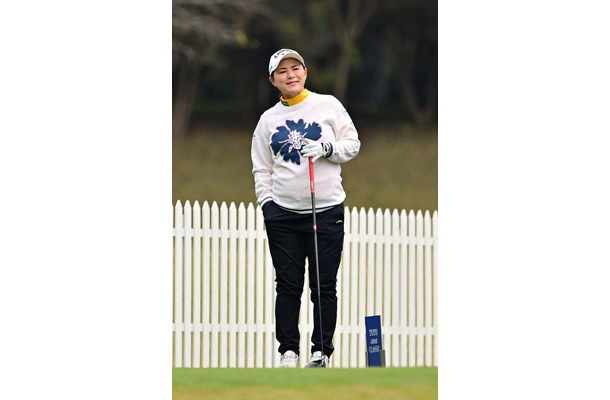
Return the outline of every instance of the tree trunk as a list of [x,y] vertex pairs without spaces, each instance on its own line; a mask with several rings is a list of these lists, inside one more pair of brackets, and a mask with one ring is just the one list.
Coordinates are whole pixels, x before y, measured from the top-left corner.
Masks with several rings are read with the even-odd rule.
[[342,49],[335,74],[334,90],[333,94],[340,102],[344,104],[346,97],[347,85],[349,76],[349,72],[351,64],[351,52],[352,48],[351,43],[342,45]]
[[424,128],[432,122],[434,115],[437,96],[437,85],[435,85],[436,80],[429,78],[426,84],[426,91],[424,95],[423,104],[420,104],[412,79],[408,74],[399,74],[400,80],[401,90],[406,107],[408,113],[411,115],[416,126],[420,128]]
[[366,24],[373,14],[374,6],[374,2],[357,0],[352,0],[346,3],[347,8],[344,13],[339,0],[329,2],[331,19],[341,50],[335,74],[334,89],[333,95],[339,99],[342,103],[345,102],[350,69],[352,62],[352,53],[357,40]]
[[174,100],[172,127],[172,134],[174,138],[178,138],[186,136],[189,132],[191,117],[192,117],[194,101],[197,93],[200,77],[201,65],[197,62],[184,57],[177,67],[178,71],[177,87]]
[[436,55],[427,65],[428,70],[425,74],[419,73],[420,79],[425,79],[424,86],[419,89],[423,91],[418,94],[416,87],[417,73],[417,65],[415,65],[414,60],[419,57],[423,57],[424,53],[416,51],[415,43],[411,42],[406,43],[397,30],[388,32],[388,43],[392,52],[401,56],[392,58],[393,68],[397,73],[396,78],[399,85],[404,104],[404,109],[412,120],[416,127],[421,128],[425,128],[433,122],[436,111],[438,95],[437,62],[438,59]]

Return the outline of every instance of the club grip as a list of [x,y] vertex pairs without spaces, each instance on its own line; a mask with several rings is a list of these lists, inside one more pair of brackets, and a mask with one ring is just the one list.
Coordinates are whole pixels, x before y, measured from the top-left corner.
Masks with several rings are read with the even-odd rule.
[[309,162],[309,169],[310,183],[311,193],[313,194],[315,193],[314,174],[314,167],[313,160],[312,162],[313,157],[310,157],[308,158]]

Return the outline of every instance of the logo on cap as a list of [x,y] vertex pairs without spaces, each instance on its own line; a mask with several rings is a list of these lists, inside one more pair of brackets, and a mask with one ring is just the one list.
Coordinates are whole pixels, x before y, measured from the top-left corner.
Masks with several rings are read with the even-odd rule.
[[281,49],[276,52],[270,59],[269,68],[269,73],[271,77],[272,72],[276,69],[279,63],[277,59],[281,57],[283,58],[285,56],[289,54],[294,54],[294,58],[298,60],[304,65],[304,61],[302,57],[295,51],[290,49]]
[[291,50],[286,49],[283,49],[279,50],[279,51],[275,53],[274,58],[276,58],[288,52],[291,52]]

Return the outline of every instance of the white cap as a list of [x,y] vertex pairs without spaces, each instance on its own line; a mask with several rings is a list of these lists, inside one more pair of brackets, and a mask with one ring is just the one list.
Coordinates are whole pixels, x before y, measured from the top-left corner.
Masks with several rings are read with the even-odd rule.
[[271,76],[282,60],[286,58],[293,58],[299,60],[305,67],[305,63],[303,58],[300,54],[293,50],[289,49],[281,49],[271,56],[269,64],[269,76]]

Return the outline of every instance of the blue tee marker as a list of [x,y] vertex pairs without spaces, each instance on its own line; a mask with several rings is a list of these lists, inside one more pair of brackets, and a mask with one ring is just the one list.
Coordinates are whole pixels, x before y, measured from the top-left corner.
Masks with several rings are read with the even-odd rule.
[[385,352],[382,345],[381,318],[379,315],[365,317],[366,338],[367,348],[367,367],[385,367]]

